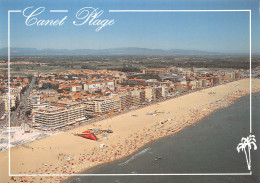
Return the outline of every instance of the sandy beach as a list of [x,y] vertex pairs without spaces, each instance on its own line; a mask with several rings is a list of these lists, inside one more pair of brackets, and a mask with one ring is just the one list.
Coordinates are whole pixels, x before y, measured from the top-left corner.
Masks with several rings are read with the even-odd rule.
[[[131,154],[136,151],[145,144],[162,137],[176,133],[186,127],[193,124],[213,112],[217,109],[225,107],[233,103],[236,99],[249,94],[250,90],[249,79],[241,80],[195,92],[176,98],[172,99],[140,109],[106,119],[93,124],[89,124],[66,132],[28,143],[26,147],[20,146],[11,149],[11,174],[49,174],[49,177],[23,177],[29,182],[60,182],[66,178],[65,176],[61,177],[54,176],[51,174],[74,174],[103,163],[107,163]],[[99,141],[94,141],[71,135],[74,133],[81,133],[89,128],[111,129],[114,132],[105,136],[99,135]],[[0,183],[5,182],[13,182],[8,175],[8,151],[0,152]],[[252,92],[260,92],[260,79],[252,79]],[[99,147],[102,143],[104,147]],[[17,177],[18,181],[22,177]]]

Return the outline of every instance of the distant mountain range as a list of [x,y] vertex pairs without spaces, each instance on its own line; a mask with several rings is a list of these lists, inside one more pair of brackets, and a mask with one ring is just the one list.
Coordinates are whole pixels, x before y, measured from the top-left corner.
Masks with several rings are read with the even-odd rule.
[[[123,47],[125,48],[120,48],[102,49],[98,50],[90,49],[77,49],[73,50],[63,49],[46,49],[24,48],[11,48],[11,56],[42,56],[47,55],[45,56],[52,55],[65,55],[82,56],[86,55],[93,56],[135,56],[133,55],[140,56],[158,56],[191,55],[200,55],[204,56],[209,55],[223,55],[223,54],[215,52],[211,52],[195,50],[175,49],[166,50],[160,49],[138,48],[140,47]],[[0,50],[0,55],[6,55],[7,57],[8,50],[7,48],[3,48],[1,49]]]

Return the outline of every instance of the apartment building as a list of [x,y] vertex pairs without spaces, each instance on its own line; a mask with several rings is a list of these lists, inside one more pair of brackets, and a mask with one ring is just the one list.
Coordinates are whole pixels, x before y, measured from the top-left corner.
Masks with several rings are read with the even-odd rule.
[[[7,93],[5,94],[0,96],[0,100],[1,100],[4,102],[5,108],[6,113],[8,110],[8,94]],[[10,94],[10,108],[15,107],[16,96],[14,94]]]
[[152,101],[154,97],[153,98],[154,94],[154,89],[152,87],[148,87],[146,88],[145,89],[145,98],[147,101],[148,102]]
[[169,94],[169,90],[168,86],[164,85],[160,87],[162,88],[161,94],[163,98],[167,97]]
[[204,79],[202,79],[202,87],[207,87],[208,83],[208,80]]
[[114,109],[114,100],[109,98],[104,98],[106,99],[96,99],[94,100],[95,106],[95,111],[93,112],[98,113],[107,113],[112,110]]
[[235,74],[235,79],[238,79],[242,77],[242,72],[241,71],[237,71]]
[[82,90],[82,85],[80,84],[75,85],[77,84],[71,86],[71,91],[73,92],[77,92]]
[[120,99],[112,98],[99,98],[101,99],[96,99],[92,101],[89,101],[85,102],[86,106],[86,108],[87,112],[100,113],[105,114],[103,113],[107,113],[111,111],[116,111],[120,110]]
[[[186,84],[177,84],[175,87],[178,92],[179,93],[186,92],[188,89]],[[197,82],[196,83],[197,85]]]
[[164,89],[165,86],[161,86],[159,87],[147,87],[145,90],[145,97],[147,102],[148,102],[155,100],[163,98],[161,97],[166,97],[168,95],[168,91],[165,87]]
[[221,84],[222,82],[221,81],[221,77],[219,76],[213,76],[212,79],[211,79],[214,85]]
[[151,69],[144,69],[142,70],[143,74],[152,75],[156,75],[164,73],[168,73],[174,69],[175,68],[155,68]]
[[85,118],[85,112],[86,106],[82,104],[77,104],[77,105],[58,107],[52,107],[41,109],[35,110],[33,111],[34,117],[33,116],[34,122],[35,123],[40,124],[45,127],[50,128],[57,128],[65,126],[76,121],[77,120]]
[[134,100],[137,100],[137,106],[142,104],[145,103],[145,91],[144,90],[140,90],[136,89],[132,91],[131,92],[131,96],[135,98]]
[[[32,106],[39,106],[41,105],[41,98],[39,94],[33,93],[35,94],[31,94],[27,99],[27,109],[31,109],[30,110],[34,107]],[[36,108],[38,107],[35,107]]]
[[225,77],[228,81],[231,80],[235,79],[235,72],[224,72],[224,75]]
[[154,100],[157,100],[162,98],[163,97],[162,94],[162,87],[158,87],[154,88],[155,90],[155,95],[154,98],[155,96]]
[[196,87],[197,89],[201,89],[202,87],[202,80],[200,79],[198,80],[196,80]]
[[115,85],[114,81],[99,81],[101,82],[97,82],[85,83],[83,86],[83,87],[85,91],[94,92],[97,90],[105,88],[108,88],[113,91],[115,90]]
[[118,95],[120,99],[121,105],[120,104],[121,110],[129,109],[132,105],[132,96],[128,93],[123,93]]
[[188,90],[193,90],[197,88],[197,83],[196,85],[197,80],[191,80],[193,81],[189,81],[188,84]]

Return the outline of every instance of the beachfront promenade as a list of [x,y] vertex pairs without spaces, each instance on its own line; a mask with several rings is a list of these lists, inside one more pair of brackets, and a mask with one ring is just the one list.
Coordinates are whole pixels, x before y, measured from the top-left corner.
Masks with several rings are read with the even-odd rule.
[[[88,124],[57,135],[52,136],[26,144],[30,148],[26,148],[22,146],[11,148],[11,173],[16,174],[51,174],[69,174],[78,173],[88,168],[118,159],[131,154],[136,151],[145,144],[162,137],[173,134],[205,117],[217,109],[231,105],[237,98],[249,94],[249,79],[245,79],[186,94],[179,97],[168,99],[162,102],[157,102],[145,107],[139,108],[132,111],[125,112],[118,115]],[[109,134],[106,138],[102,138],[98,141],[93,141],[70,135],[73,133],[81,132],[89,128],[109,128],[113,130],[114,134]],[[0,161],[1,165],[0,172],[4,172],[0,176],[0,180],[6,182],[10,181],[8,174],[8,151],[0,152]],[[35,182],[54,182],[58,178],[62,181],[65,177],[27,177],[28,181],[31,180]],[[260,91],[260,80],[252,79],[253,91]],[[149,113],[155,113],[157,110],[156,115],[146,115]],[[100,144],[105,144],[105,147],[100,148]],[[160,123],[162,120],[164,123]]]

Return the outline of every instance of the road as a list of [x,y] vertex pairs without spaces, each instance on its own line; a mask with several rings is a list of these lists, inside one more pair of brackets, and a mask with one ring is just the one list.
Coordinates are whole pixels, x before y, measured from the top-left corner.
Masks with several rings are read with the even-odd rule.
[[31,94],[33,87],[34,89],[35,81],[35,77],[33,77],[28,87],[22,95],[21,93],[20,103],[16,110],[15,111],[11,113],[10,122],[14,124],[14,126],[18,126],[16,125],[22,122],[24,122],[25,117],[25,113],[27,110],[28,103],[27,100],[30,95],[30,92]]

